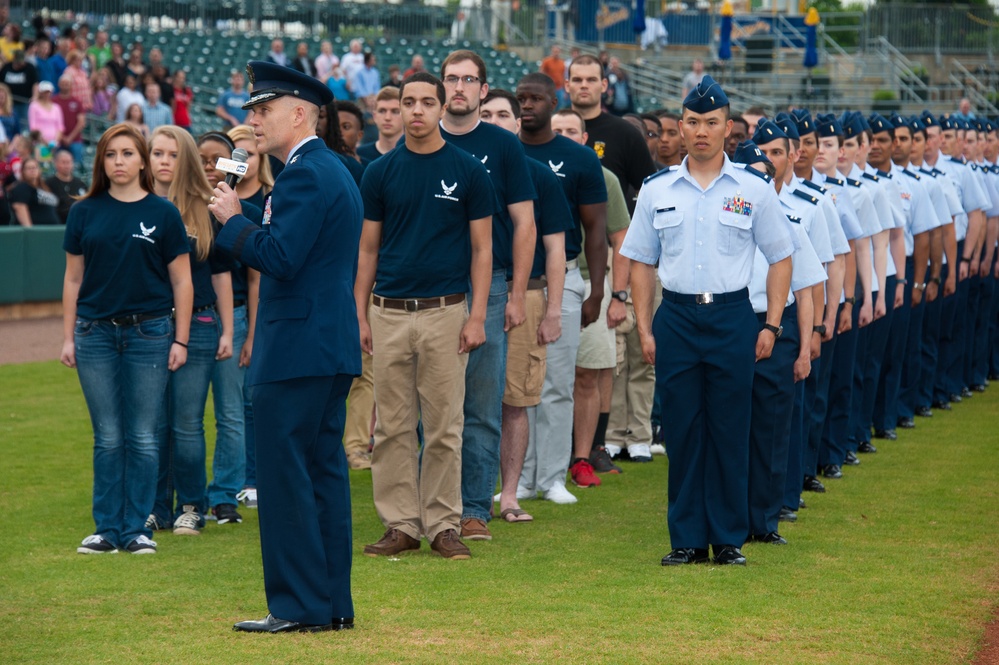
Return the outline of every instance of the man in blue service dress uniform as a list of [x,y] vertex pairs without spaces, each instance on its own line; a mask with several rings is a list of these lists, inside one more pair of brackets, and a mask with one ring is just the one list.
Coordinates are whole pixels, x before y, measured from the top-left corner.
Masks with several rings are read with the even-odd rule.
[[[772,186],[729,161],[723,149],[732,126],[728,99],[719,85],[709,75],[684,99],[681,129],[689,154],[680,165],[647,178],[638,199],[634,217],[620,252],[634,261],[631,288],[645,361],[656,365],[656,390],[660,400],[669,461],[668,522],[672,551],[662,559],[663,566],[707,562],[710,543],[717,564],[746,564],[739,547],[750,535],[747,509],[750,411],[755,361],[769,356],[779,332],[780,318],[789,291],[794,237]],[[748,286],[757,246],[768,261],[766,322],[761,330],[748,296]],[[658,261],[664,299],[652,322],[654,267]]]
[[359,375],[361,354],[353,285],[363,215],[359,192],[346,168],[314,133],[320,105],[333,101],[328,88],[319,81],[286,67],[255,61],[247,66],[255,92],[244,108],[253,108],[251,121],[259,151],[279,158],[285,164],[266,205],[261,228],[239,214],[239,199],[224,182],[217,186],[210,209],[224,227],[217,238],[220,246],[262,274],[253,355],[248,380],[253,387],[261,543],[268,614],[264,620],[237,622],[235,630],[254,632],[318,631],[352,628],[354,614],[350,588],[351,552],[351,516],[347,461],[342,445],[345,402],[353,377]]

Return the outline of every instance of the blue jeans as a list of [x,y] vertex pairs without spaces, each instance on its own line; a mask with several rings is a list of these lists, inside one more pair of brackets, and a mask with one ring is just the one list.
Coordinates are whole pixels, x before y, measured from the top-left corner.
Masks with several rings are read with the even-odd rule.
[[152,536],[143,525],[153,506],[157,465],[156,430],[161,414],[169,373],[167,366],[169,351],[173,338],[173,322],[165,316],[132,326],[115,326],[109,322],[78,320],[74,334],[78,375],[91,417],[94,433],[94,457],[93,516],[96,526],[95,532],[119,548],[125,547],[141,535]]
[[244,482],[246,457],[244,439],[244,381],[246,369],[239,367],[239,356],[247,335],[247,308],[244,304],[234,309],[233,354],[231,358],[215,363],[211,381],[212,385],[216,426],[216,440],[213,463],[213,478],[207,489],[207,506],[212,507],[222,504],[237,504],[236,495],[242,487]]
[[[183,505],[194,505],[200,514],[205,512],[206,461],[206,448],[204,426],[204,414],[210,380],[216,363],[215,357],[219,339],[219,322],[215,310],[207,310],[192,317],[187,354],[187,362],[170,377],[164,414],[160,424],[159,453],[160,463],[156,491],[156,504],[153,512],[163,521],[167,523],[181,513]],[[175,492],[176,496],[175,509],[173,502]]]
[[465,377],[464,422],[462,448],[462,518],[476,518],[488,522],[499,470],[499,454],[501,433],[502,401],[505,388],[507,339],[504,331],[505,309],[508,299],[508,289],[504,270],[493,272],[485,323],[486,343],[469,354]]

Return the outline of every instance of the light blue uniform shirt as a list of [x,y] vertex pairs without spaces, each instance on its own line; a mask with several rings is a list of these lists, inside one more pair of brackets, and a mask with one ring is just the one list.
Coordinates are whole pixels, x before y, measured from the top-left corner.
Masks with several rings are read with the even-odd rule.
[[[870,194],[882,232],[892,230],[897,223],[896,212],[891,206],[889,191],[887,187],[888,178],[883,179],[876,175],[867,173],[855,165],[850,174],[850,178],[859,181],[864,189]],[[897,274],[897,267],[894,262],[889,245],[886,258],[886,276],[893,276]],[[872,242],[872,261],[874,256]]]
[[940,221],[925,188],[919,181],[918,174],[906,170],[893,163],[891,173],[893,178],[898,184],[902,201],[902,207],[906,217],[906,225],[904,229],[905,249],[907,257],[912,257],[914,249],[914,236],[931,230],[940,226]]
[[[795,176],[788,186],[815,194],[819,199],[818,205],[821,213],[821,217],[825,220],[833,252],[835,256],[848,254],[850,250],[849,244],[832,197],[828,191],[823,187],[810,180],[806,180]],[[816,177],[818,172],[813,172]]]
[[968,225],[967,213],[977,210],[987,211],[992,206],[989,198],[979,182],[973,175],[971,168],[961,160],[941,155],[934,167],[950,176],[957,190],[961,202],[961,206],[966,214],[955,220],[955,233],[958,240],[962,240],[966,238]]
[[835,257],[830,241],[828,227],[822,216],[819,199],[819,192],[797,188],[792,189],[791,185],[786,185],[781,188],[778,197],[783,205],[789,210],[789,214],[796,216],[801,219],[800,225],[804,229],[817,256],[822,263],[827,263],[833,261]]
[[983,161],[975,164],[974,173],[979,177],[979,181],[985,191],[991,202],[991,207],[986,212],[986,217],[992,217],[999,216],[999,189],[997,185],[991,165]]
[[[792,255],[792,275],[786,307],[795,302],[794,292],[822,283],[827,279],[827,274],[799,218],[789,204],[781,199],[781,207],[791,220],[791,227],[796,236],[799,245]],[[752,279],[749,288],[751,301],[755,312],[759,314],[767,312],[767,297],[766,284],[769,265],[765,256],[757,249],[754,259]]]
[[875,204],[871,190],[865,187],[860,179],[861,174],[857,165],[852,165],[851,175],[838,174],[839,179],[846,181],[845,188],[853,202],[862,225],[866,231],[873,230],[869,237],[863,240],[871,246],[870,256],[872,291],[877,292],[879,288],[877,269],[874,262],[873,237],[884,230],[880,218],[880,213]]
[[818,182],[830,192],[839,214],[845,234],[849,240],[856,240],[874,235],[880,227],[871,215],[859,216],[850,191],[847,188],[847,184],[845,179],[838,177],[831,178],[820,173]]
[[623,256],[650,265],[659,262],[658,276],[665,289],[682,294],[734,292],[747,287],[751,279],[755,249],[759,247],[770,265],[790,256],[795,248],[794,236],[771,184],[733,164],[725,155],[721,173],[705,189],[689,174],[686,157],[677,169],[665,170],[647,178],[638,197],[633,218],[621,250]]

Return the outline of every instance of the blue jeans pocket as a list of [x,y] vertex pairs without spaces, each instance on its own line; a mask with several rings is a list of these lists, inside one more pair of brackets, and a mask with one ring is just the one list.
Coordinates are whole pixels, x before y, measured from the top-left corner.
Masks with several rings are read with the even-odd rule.
[[74,331],[74,336],[79,337],[83,337],[89,335],[93,330],[95,322],[90,320],[78,319],[76,321]]
[[135,326],[136,333],[142,338],[152,340],[162,339],[173,335],[174,329],[172,321],[169,316],[164,316],[159,318],[141,322]]

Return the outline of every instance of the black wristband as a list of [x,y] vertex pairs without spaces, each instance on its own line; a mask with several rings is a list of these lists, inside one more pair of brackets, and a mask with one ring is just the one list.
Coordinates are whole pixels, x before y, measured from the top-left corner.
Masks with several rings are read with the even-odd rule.
[[959,262],[966,262],[970,264],[971,260],[971,258],[969,258],[961,257]]
[[174,340],[173,343],[181,346],[186,349],[188,349],[188,345],[185,343],[181,342],[177,340]]
[[844,303],[847,303],[852,305],[856,305],[857,299],[856,297],[848,297],[844,298]]

